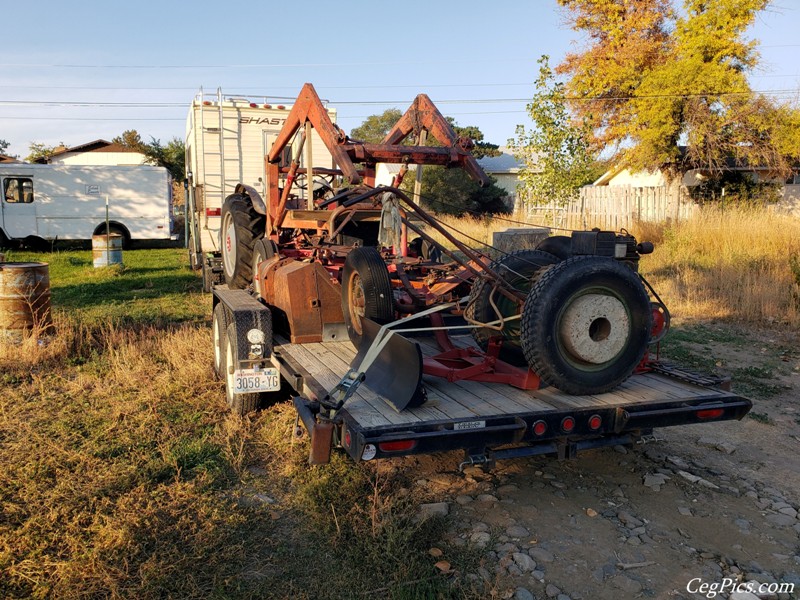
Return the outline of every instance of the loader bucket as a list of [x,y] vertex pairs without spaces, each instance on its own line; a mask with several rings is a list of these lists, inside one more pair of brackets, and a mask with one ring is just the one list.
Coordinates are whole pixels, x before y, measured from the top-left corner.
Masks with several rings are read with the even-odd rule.
[[[426,399],[426,392],[422,382],[423,364],[420,346],[397,333],[392,333],[383,348],[366,371],[363,385],[382,397],[398,412],[410,407],[420,406]],[[380,325],[369,319],[362,319],[363,337],[359,350],[351,365],[352,369],[358,369],[375,340],[380,330]]]

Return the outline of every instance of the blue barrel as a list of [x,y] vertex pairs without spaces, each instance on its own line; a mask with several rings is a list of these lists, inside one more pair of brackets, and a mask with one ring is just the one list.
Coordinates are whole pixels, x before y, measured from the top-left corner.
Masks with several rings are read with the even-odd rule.
[[112,233],[107,236],[106,234],[93,235],[92,241],[93,264],[95,268],[109,266],[117,264],[122,264],[122,249],[123,237],[119,234]]

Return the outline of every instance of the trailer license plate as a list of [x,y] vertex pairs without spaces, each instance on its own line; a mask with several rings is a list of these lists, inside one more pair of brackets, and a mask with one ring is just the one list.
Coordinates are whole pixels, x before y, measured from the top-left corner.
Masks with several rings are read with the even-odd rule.
[[278,370],[273,367],[262,369],[241,369],[235,370],[233,375],[234,383],[234,388],[233,393],[238,394],[276,391],[280,389],[280,380]]
[[460,422],[454,423],[453,430],[467,430],[483,428],[486,426],[486,422],[482,420],[480,421],[476,421]]

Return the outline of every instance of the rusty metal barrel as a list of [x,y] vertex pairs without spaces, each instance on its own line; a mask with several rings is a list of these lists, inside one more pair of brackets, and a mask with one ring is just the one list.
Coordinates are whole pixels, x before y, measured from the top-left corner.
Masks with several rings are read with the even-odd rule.
[[119,234],[112,233],[107,236],[105,234],[93,235],[92,241],[93,264],[95,268],[109,266],[116,264],[122,264],[122,249],[123,237]]
[[49,270],[49,264],[38,262],[0,262],[0,339],[15,341],[20,340],[26,331],[33,331],[37,333],[47,333],[52,330]]

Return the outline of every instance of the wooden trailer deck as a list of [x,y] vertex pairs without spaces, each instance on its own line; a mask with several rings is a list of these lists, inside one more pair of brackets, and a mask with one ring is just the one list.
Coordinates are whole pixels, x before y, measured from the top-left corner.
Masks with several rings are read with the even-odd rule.
[[[571,396],[551,387],[533,391],[524,391],[508,385],[463,381],[452,383],[437,377],[423,376],[429,399],[423,406],[398,412],[381,397],[369,389],[368,381],[361,385],[342,410],[364,431],[419,425],[432,422],[447,422],[535,413],[559,412],[587,409],[606,409],[615,407],[703,400],[709,402],[729,400],[739,397],[733,393],[695,384],[660,373],[635,374],[612,392],[590,396]],[[340,381],[347,371],[356,353],[350,341],[294,344],[276,335],[274,351],[280,362],[292,372],[302,377],[302,394],[311,400],[320,399]],[[419,342],[425,357],[440,352],[433,337],[413,338]],[[472,344],[472,337],[468,334],[451,338],[456,345]]]

